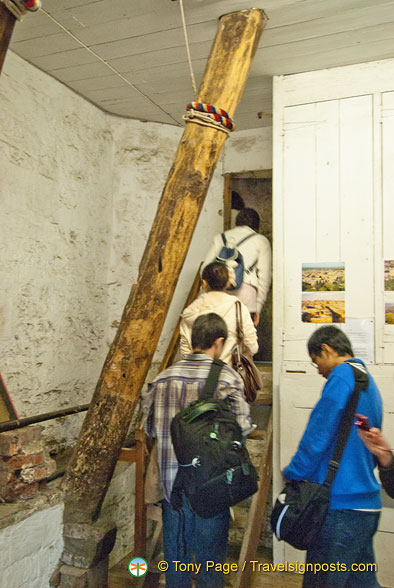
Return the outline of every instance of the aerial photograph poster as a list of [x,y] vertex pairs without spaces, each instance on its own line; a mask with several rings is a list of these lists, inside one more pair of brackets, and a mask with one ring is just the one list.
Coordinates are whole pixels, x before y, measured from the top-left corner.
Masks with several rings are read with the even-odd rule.
[[394,291],[394,260],[385,260],[384,263],[384,290],[387,291]]
[[317,293],[313,292],[303,293],[302,296],[301,321],[305,323],[345,323],[345,292],[331,292],[327,291]]
[[345,266],[344,262],[315,262],[311,263],[302,263],[302,292],[341,292],[345,291]]

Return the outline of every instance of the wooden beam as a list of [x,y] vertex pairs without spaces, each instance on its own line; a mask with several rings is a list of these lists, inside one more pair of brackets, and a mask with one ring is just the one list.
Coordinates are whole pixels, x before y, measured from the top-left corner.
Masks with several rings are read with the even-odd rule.
[[12,35],[14,27],[16,21],[16,17],[8,10],[4,4],[0,2],[0,73],[1,73],[3,65]]
[[[95,519],[98,515],[137,401],[154,353],[208,188],[226,136],[221,130],[188,122],[182,136],[159,203],[157,212],[140,266],[138,281],[133,287],[114,341],[109,351],[64,482],[65,498],[65,521],[84,522]],[[230,13],[221,18],[200,89],[198,101],[211,104],[224,109],[232,116],[241,98],[260,36],[266,22],[266,16],[260,8]]]
[[271,485],[272,473],[272,460],[273,428],[272,409],[265,435],[265,443],[263,449],[258,473],[260,478],[258,491],[253,497],[248,517],[248,521],[241,548],[238,564],[238,570],[234,585],[234,588],[249,588],[252,583],[251,577],[252,573],[252,568],[250,561],[255,560],[257,550],[260,540],[261,533],[266,511],[266,505],[268,498]]

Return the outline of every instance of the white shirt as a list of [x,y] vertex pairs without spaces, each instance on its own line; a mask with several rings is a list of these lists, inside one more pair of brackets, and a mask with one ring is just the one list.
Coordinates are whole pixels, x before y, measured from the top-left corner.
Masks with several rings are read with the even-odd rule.
[[[239,248],[244,260],[245,269],[249,268],[257,261],[253,270],[249,273],[244,272],[243,282],[257,289],[256,302],[256,308],[249,308],[249,312],[256,312],[260,313],[267,296],[271,283],[271,247],[268,239],[264,236],[257,233],[247,226],[237,226],[226,231],[225,236],[228,243],[237,244],[248,235],[252,235],[248,240],[241,244]],[[221,234],[219,234],[214,237],[213,243],[205,259],[202,269],[214,260],[224,245]],[[237,295],[243,287],[236,291],[232,291]]]

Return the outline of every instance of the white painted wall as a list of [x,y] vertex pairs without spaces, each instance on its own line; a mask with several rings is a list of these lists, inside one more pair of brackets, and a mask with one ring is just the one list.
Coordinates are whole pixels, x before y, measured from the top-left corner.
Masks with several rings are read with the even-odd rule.
[[[0,338],[3,377],[21,417],[89,401],[130,290],[138,275],[138,267],[182,129],[173,126],[120,119],[106,115],[57,82],[9,52],[6,59],[1,79],[0,121],[3,132],[0,142],[1,251]],[[209,239],[222,228],[222,180],[219,167],[211,184],[156,355],[159,360],[174,327]],[[83,415],[46,424],[46,437],[67,443],[77,436]]]
[[62,523],[63,505],[60,504],[35,513],[27,519],[0,531],[0,564],[1,574],[0,585],[4,588],[49,588],[49,579],[57,565],[63,549],[62,530]]
[[230,135],[225,144],[223,162],[222,173],[238,173],[262,170],[272,170],[272,127],[264,127],[262,128],[236,132]]
[[[369,319],[374,323],[374,363],[369,367],[380,389],[384,405],[384,430],[394,447],[394,426],[392,393],[394,369],[394,326],[384,324],[384,302],[390,294],[383,292],[383,261],[394,257],[394,237],[391,220],[394,175],[392,169],[393,140],[394,60],[378,62],[275,78],[274,83],[274,300],[274,406],[275,410],[274,491],[278,492],[282,483],[279,470],[287,464],[297,446],[311,409],[317,400],[323,381],[314,374],[306,350],[307,339],[319,325],[301,322],[301,263],[317,261],[345,261],[346,319]],[[386,499],[376,540],[380,583],[385,586],[394,586],[394,577],[390,560],[394,545],[393,502]],[[284,544],[275,544],[276,559],[299,560],[302,555]]]

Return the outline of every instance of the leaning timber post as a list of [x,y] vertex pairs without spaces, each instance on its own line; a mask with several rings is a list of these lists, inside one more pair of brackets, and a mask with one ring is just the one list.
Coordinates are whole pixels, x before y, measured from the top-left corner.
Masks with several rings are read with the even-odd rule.
[[[97,518],[115,467],[136,404],[154,353],[213,173],[226,137],[224,131],[188,122],[182,136],[159,203],[156,215],[139,269],[139,275],[126,304],[116,336],[107,356],[63,484],[65,498],[64,529],[65,549],[61,561],[69,566],[94,567],[98,559],[87,558],[81,565],[74,541],[67,539],[78,536],[81,549],[88,532],[81,528],[98,525]],[[197,100],[226,110],[232,118],[242,95],[258,42],[267,19],[261,9],[251,9],[224,15],[219,21],[218,29],[207,64]],[[103,534],[101,546],[97,551],[109,553],[109,548],[101,549],[105,542],[113,545],[112,539],[106,540]],[[99,539],[99,530],[94,536]],[[66,568],[62,573],[69,574]]]
[[1,73],[3,65],[11,38],[16,20],[16,18],[1,1],[0,4],[0,73]]

